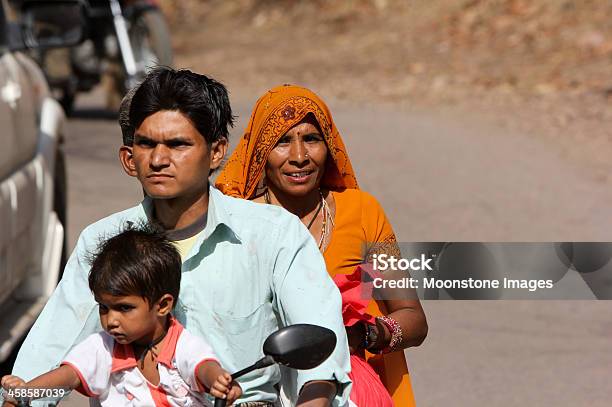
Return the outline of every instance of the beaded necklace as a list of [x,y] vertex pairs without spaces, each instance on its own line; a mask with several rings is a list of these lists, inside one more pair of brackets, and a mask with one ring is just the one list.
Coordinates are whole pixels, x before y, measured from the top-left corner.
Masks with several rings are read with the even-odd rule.
[[[321,199],[315,213],[307,225],[307,228],[309,231],[321,210],[323,210],[323,218],[321,230],[321,236],[319,240],[318,245],[319,250],[321,250],[326,239],[330,231],[329,225],[333,226],[333,221],[330,217],[331,210],[330,212],[329,206],[324,198],[322,193],[319,188],[319,194]],[[266,189],[264,197],[266,204],[272,204],[268,189]]]

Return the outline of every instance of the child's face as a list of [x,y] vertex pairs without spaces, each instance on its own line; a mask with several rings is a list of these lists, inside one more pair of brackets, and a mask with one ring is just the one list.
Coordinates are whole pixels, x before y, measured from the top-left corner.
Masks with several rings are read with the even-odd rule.
[[172,308],[172,296],[165,295],[151,307],[147,300],[139,296],[134,295],[124,296],[115,296],[103,293],[95,297],[99,305],[99,314],[102,327],[107,332],[119,343],[124,344],[133,343],[147,345],[163,333],[165,328],[164,324],[165,318]]

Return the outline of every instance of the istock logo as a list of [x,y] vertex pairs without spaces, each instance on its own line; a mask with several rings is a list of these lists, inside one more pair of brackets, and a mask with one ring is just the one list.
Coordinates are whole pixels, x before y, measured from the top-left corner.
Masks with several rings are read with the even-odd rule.
[[391,270],[399,270],[403,271],[410,270],[419,271],[423,270],[434,271],[430,263],[434,260],[431,258],[427,258],[425,254],[421,254],[420,258],[405,259],[407,258],[399,258],[385,254],[375,255],[373,257],[373,266],[374,270],[382,271]]

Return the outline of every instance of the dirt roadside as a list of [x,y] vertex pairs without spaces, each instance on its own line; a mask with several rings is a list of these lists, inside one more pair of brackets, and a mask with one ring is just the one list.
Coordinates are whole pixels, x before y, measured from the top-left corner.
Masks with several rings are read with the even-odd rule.
[[595,1],[519,0],[473,0],[424,2],[391,0],[317,1],[282,0],[276,1],[164,0],[163,5],[172,25],[178,66],[209,73],[225,82],[233,94],[255,97],[274,84],[292,82],[311,87],[325,98],[363,106],[374,104],[405,110],[418,110],[478,118],[505,129],[541,138],[568,158],[587,167],[600,182],[611,183],[612,163],[608,158],[612,152],[612,80],[609,75],[612,56],[612,23],[606,18],[612,11],[612,3]]

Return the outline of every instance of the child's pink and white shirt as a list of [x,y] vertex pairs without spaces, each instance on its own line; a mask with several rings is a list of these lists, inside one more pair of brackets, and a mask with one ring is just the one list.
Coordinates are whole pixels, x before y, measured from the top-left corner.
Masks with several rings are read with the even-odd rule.
[[72,349],[61,364],[71,366],[77,372],[82,384],[78,391],[89,397],[98,398],[102,406],[123,406],[138,407],[143,406],[179,406],[184,407],[209,406],[213,405],[204,395],[204,387],[197,378],[197,370],[204,361],[217,359],[209,345],[201,338],[191,334],[175,319],[171,318],[170,327],[163,342],[163,347],[158,356],[158,369],[161,382],[156,386],[149,382],[138,369],[132,346],[119,344],[106,331],[91,335]]

